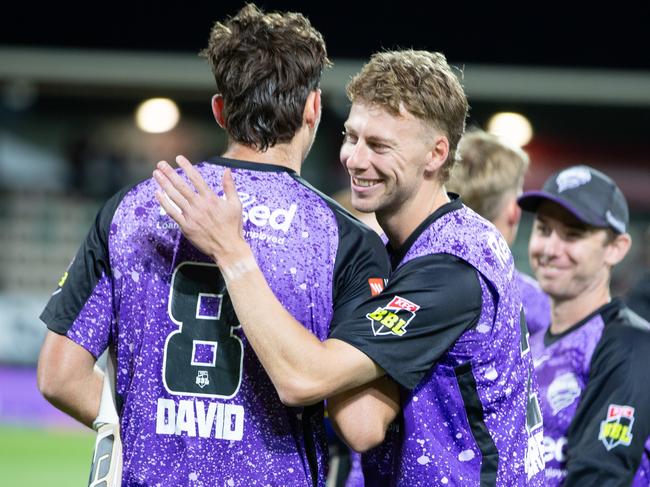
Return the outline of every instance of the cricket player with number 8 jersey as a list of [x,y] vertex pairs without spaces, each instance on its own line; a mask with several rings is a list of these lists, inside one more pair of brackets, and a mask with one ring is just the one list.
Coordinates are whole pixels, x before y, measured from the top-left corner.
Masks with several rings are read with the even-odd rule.
[[[123,451],[122,485],[177,486],[325,486],[328,460],[322,400],[294,408],[284,405],[243,332],[227,291],[222,270],[183,236],[178,226],[156,199],[157,184],[151,178],[119,192],[104,205],[78,253],[41,316],[49,329],[39,362],[39,384],[47,399],[89,426],[97,415],[102,378],[92,370],[95,359],[108,347],[116,363],[116,391]],[[214,26],[205,54],[212,66],[218,92],[211,102],[215,118],[229,136],[225,154],[196,166],[215,199],[224,173],[231,173],[240,186],[245,218],[243,232],[275,294],[306,331],[324,341],[331,326],[372,295],[371,282],[383,284],[390,266],[380,237],[298,176],[315,136],[320,117],[320,75],[329,62],[322,37],[300,13],[264,13],[249,4],[235,16]],[[285,330],[273,329],[280,337]]]

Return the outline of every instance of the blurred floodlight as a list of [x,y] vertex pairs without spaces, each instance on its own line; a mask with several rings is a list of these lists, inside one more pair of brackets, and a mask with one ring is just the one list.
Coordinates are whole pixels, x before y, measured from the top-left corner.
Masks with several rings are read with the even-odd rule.
[[141,103],[138,107],[136,113],[136,122],[138,127],[142,130],[149,133],[164,133],[174,128],[178,122],[180,117],[180,112],[175,102],[167,98],[152,98]]
[[504,139],[511,144],[522,147],[529,143],[532,138],[533,132],[531,124],[527,118],[520,114],[512,112],[501,112],[492,116],[488,122],[488,132]]

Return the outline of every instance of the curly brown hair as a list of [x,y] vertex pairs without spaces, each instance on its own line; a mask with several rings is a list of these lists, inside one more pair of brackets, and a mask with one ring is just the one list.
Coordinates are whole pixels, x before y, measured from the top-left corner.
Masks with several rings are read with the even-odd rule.
[[465,129],[465,123],[469,107],[463,87],[442,53],[425,51],[407,50],[376,52],[357,75],[353,77],[347,87],[347,95],[352,102],[377,104],[393,115],[398,115],[402,106],[413,115],[446,135],[449,141],[449,154],[447,160],[440,169],[439,179],[444,183],[448,178],[456,158],[457,145]]
[[289,142],[301,126],[304,107],[309,93],[318,88],[323,69],[330,65],[323,37],[301,13],[265,13],[253,4],[247,4],[234,16],[222,22],[216,22],[211,31],[208,47],[201,51],[200,55],[208,59],[215,79],[218,92],[224,99],[223,117],[228,134],[235,141],[262,151],[279,143]]

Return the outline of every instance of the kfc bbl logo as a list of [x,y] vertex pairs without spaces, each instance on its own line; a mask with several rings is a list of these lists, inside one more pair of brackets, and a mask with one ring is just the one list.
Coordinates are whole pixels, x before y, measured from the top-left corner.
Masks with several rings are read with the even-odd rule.
[[610,404],[608,408],[607,416],[606,420],[602,421],[600,425],[600,430],[598,439],[602,441],[608,451],[619,445],[629,446],[633,437],[632,432],[632,428],[634,421],[634,415],[635,409],[629,406],[623,405]]
[[411,320],[415,317],[416,312],[421,307],[416,304],[398,296],[394,296],[393,298],[386,306],[377,308],[374,312],[367,314],[366,317],[371,321],[373,332],[375,336],[393,334],[399,336],[406,334],[406,327]]

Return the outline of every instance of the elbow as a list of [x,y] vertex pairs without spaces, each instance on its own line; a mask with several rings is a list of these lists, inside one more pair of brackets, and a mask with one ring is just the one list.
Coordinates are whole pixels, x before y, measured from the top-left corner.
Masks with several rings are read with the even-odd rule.
[[281,402],[286,406],[291,407],[305,407],[320,402],[326,398],[327,391],[316,383],[304,380],[292,380],[285,381],[281,384],[276,384],[276,388]]
[[39,361],[37,371],[37,387],[42,396],[49,402],[53,404],[59,404],[62,393],[64,383],[56,372],[56,368],[52,367],[40,360]]
[[352,437],[348,437],[344,438],[350,448],[359,453],[365,453],[383,443],[386,435],[386,430],[382,428],[376,428],[370,429],[364,431],[359,434]]

